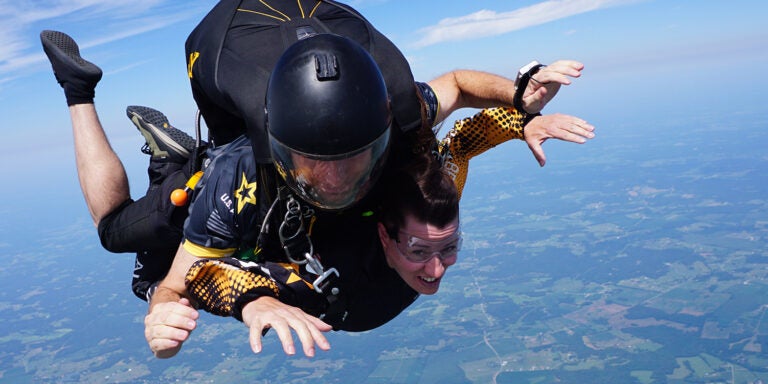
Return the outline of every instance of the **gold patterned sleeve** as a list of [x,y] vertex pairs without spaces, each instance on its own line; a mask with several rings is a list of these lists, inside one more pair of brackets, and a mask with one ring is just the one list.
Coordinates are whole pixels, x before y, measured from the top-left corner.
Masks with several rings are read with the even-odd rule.
[[452,177],[457,187],[460,198],[466,181],[470,159],[500,144],[512,139],[524,139],[523,129],[526,115],[511,107],[500,107],[485,109],[470,117],[456,121],[453,127],[439,143],[438,150],[443,163],[443,171]]
[[191,298],[203,309],[213,314],[221,316],[232,316],[242,321],[240,304],[246,296],[252,298],[262,296],[279,297],[279,286],[268,274],[256,273],[252,270],[244,269],[243,262],[232,260],[230,264],[224,261],[232,259],[205,259],[195,262],[186,275],[185,282]]

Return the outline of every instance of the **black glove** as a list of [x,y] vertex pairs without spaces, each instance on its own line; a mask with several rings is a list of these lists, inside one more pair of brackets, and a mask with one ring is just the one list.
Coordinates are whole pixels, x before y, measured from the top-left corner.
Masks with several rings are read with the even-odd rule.
[[55,77],[64,90],[68,105],[81,104],[92,104],[95,96],[95,88],[102,76],[102,70],[94,64],[83,59],[80,54],[78,45],[71,37],[64,33],[56,31],[45,30],[40,33],[41,41],[45,52],[52,65]]

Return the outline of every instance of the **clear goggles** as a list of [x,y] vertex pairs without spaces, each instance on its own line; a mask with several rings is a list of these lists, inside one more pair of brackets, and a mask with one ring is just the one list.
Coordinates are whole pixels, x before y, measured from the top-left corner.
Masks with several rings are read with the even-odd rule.
[[[456,257],[461,248],[463,241],[462,233],[458,227],[456,232],[448,238],[438,241],[433,241],[427,240],[414,236],[403,231],[400,231],[397,239],[395,239],[396,247],[401,254],[408,260],[415,263],[427,263],[435,257],[439,257],[441,262]],[[401,241],[400,237],[404,237],[405,241]]]

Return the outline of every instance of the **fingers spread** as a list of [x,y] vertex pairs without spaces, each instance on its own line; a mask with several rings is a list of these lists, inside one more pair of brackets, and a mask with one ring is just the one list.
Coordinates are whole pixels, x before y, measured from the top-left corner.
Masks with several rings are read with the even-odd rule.
[[[285,319],[277,319],[270,323],[271,327],[275,330],[282,344],[285,353],[289,355],[295,355],[295,347],[294,342],[292,336],[290,327]],[[294,329],[296,329],[294,325]]]
[[300,327],[294,327],[295,330],[302,344],[305,355],[310,357],[314,356],[315,350],[315,345],[326,351],[330,349],[330,345],[322,332],[326,332],[331,329],[321,330],[316,323],[312,320],[316,320],[329,328],[329,326],[316,318],[302,313],[303,317],[299,322]]
[[286,354],[293,355],[296,351],[292,333],[295,332],[301,343],[304,354],[309,357],[314,357],[316,345],[323,350],[330,350],[330,345],[322,333],[331,330],[331,326],[295,307],[289,306],[271,298],[261,298],[245,306],[243,313],[244,322],[249,325],[251,347],[257,354],[262,348],[261,342],[262,330],[272,327],[276,332]]

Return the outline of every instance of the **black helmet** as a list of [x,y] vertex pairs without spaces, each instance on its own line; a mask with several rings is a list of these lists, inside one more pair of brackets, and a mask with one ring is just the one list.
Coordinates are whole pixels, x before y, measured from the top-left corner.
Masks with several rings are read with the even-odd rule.
[[347,38],[331,34],[318,34],[296,42],[286,50],[277,62],[269,81],[266,98],[267,125],[272,156],[278,170],[290,188],[311,204],[324,209],[341,209],[353,204],[365,195],[377,178],[386,158],[389,143],[391,116],[385,83],[378,67],[372,58],[361,46]]

